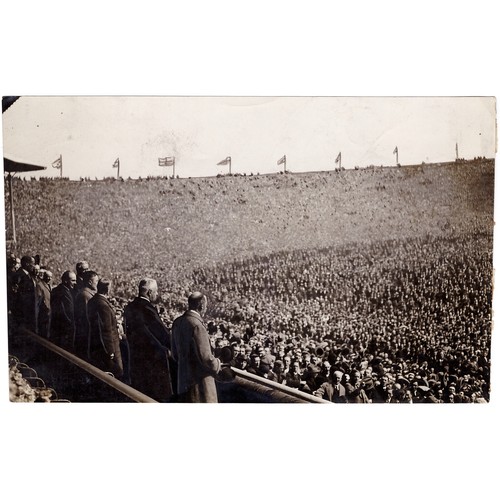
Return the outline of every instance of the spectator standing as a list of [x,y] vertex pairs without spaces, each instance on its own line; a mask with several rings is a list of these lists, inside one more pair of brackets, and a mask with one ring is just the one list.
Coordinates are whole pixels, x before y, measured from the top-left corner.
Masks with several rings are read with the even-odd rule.
[[178,377],[177,381],[178,395],[178,400],[182,402],[210,402],[214,403],[218,402],[217,391],[214,377],[221,371],[221,361],[212,354],[208,333],[203,323],[202,318],[207,306],[207,299],[201,292],[193,292],[188,298],[188,310],[181,316],[175,319],[173,324],[172,353],[178,364]]
[[15,280],[16,284],[16,290],[13,313],[14,319],[17,325],[25,327],[34,332],[37,332],[36,282],[35,271],[35,259],[30,256],[23,256],[21,259],[21,266],[16,272]]
[[88,270],[83,273],[83,284],[75,293],[74,305],[75,313],[75,337],[74,348],[76,355],[85,359],[90,359],[90,326],[88,316],[88,303],[96,293],[99,277],[97,273],[91,270]]
[[97,285],[97,292],[89,301],[87,306],[91,340],[90,349],[91,360],[93,364],[104,371],[110,372],[117,378],[123,377],[123,364],[121,355],[119,334],[117,324],[116,314],[111,304],[108,299],[111,289],[111,284],[109,280],[100,279]]
[[38,334],[45,338],[48,338],[50,326],[50,315],[51,309],[50,305],[52,288],[51,284],[52,278],[52,272],[43,268],[40,272],[40,278],[37,282],[36,286],[37,304],[38,316],[37,314],[38,328]]
[[74,312],[74,301],[73,290],[76,283],[76,275],[73,271],[66,270],[61,277],[61,283],[52,290],[50,305],[51,310],[49,339],[65,349],[72,349],[74,338],[75,329]]
[[172,400],[174,386],[173,379],[176,375],[171,357],[171,335],[162,320],[155,305],[159,297],[157,281],[149,278],[145,278],[140,281],[138,289],[138,296],[126,306],[124,311],[125,327],[125,332],[130,351],[130,382],[134,388],[160,402],[166,402]]
[[88,271],[90,267],[87,261],[79,261],[76,265],[75,267],[76,271],[76,277],[77,281],[74,290],[75,294],[77,292],[84,287],[85,283],[84,275],[86,271]]

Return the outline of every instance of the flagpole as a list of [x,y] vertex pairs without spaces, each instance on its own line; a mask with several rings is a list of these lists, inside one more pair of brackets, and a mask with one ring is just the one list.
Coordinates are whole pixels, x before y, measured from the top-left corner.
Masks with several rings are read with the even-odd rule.
[[62,153],[60,156],[60,176],[62,179],[63,175],[63,168],[62,157]]
[[175,180],[175,155],[173,158],[173,177]]
[[229,173],[231,176],[231,157],[227,157],[229,158]]
[[284,173],[286,173],[286,153],[284,156]]
[[459,157],[458,148],[458,143],[456,143],[456,159],[457,161]]
[[342,170],[342,159],[341,152],[339,152],[339,169]]
[[16,237],[15,216],[14,215],[13,194],[12,181],[12,173],[8,172],[9,187],[10,209],[11,216],[12,232],[12,238],[15,246],[17,242]]

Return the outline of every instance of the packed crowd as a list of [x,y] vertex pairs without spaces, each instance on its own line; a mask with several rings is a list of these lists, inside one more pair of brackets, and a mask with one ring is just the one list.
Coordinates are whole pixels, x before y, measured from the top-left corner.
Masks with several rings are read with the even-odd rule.
[[[431,236],[406,240],[389,240],[363,245],[358,243],[337,247],[278,253],[195,270],[186,282],[162,293],[160,314],[167,329],[186,306],[187,290],[200,289],[210,298],[206,320],[215,356],[224,346],[231,346],[233,353],[232,366],[308,393],[338,402],[365,403],[433,402],[484,402],[489,400],[492,284],[492,236],[486,233],[450,238]],[[120,326],[128,298],[115,296],[110,299]],[[39,287],[51,282],[51,272],[35,264],[34,275]],[[125,331],[120,327],[120,346],[123,351],[124,371],[118,375],[127,380],[126,366],[127,352]],[[13,276],[21,261],[12,255],[9,261],[8,277],[12,290]],[[42,315],[38,314],[38,332],[45,336]],[[340,389],[334,395],[329,389],[336,380]],[[78,346],[70,343],[66,347],[78,351]]]
[[[382,238],[405,239],[428,233],[436,235],[456,235],[493,226],[493,164],[486,163],[477,165],[423,166],[372,171],[320,172],[301,174],[168,180],[164,179],[123,182],[92,181],[84,182],[51,179],[34,182],[13,178],[13,186],[18,252],[30,254],[36,251],[42,255],[45,263],[58,277],[77,260],[92,257],[98,267],[97,271],[113,279],[116,293],[128,298],[133,296],[139,273],[154,277],[165,289],[196,267],[205,267],[214,262],[228,262],[239,256],[246,258],[278,252],[343,244],[353,241],[363,242]],[[6,217],[7,237],[10,233],[10,217]],[[7,209],[9,192],[6,188]]]
[[[444,402],[484,401],[489,398],[492,285],[492,237],[486,233],[453,238],[428,237],[402,241],[393,240],[366,245],[354,244],[345,247],[280,253],[193,272],[193,286],[206,291],[212,298],[212,329],[217,347],[236,342],[238,354],[235,361],[245,369],[253,368],[261,375],[275,379],[275,370],[279,372],[278,381],[314,394],[321,389],[322,373],[340,371],[347,388],[355,378],[357,386],[365,388],[366,401],[389,402],[413,401]],[[286,377],[295,369],[293,381]],[[384,387],[382,397],[375,389]]]
[[[365,383],[366,401],[408,401],[415,381],[419,385],[410,400],[467,401],[489,400],[489,380],[492,286],[493,184],[494,164],[481,158],[461,164],[427,165],[404,168],[280,175],[189,179],[146,179],[133,182],[44,180],[29,182],[14,179],[18,235],[24,252],[39,248],[43,262],[37,281],[56,280],[79,259],[93,258],[91,269],[101,276],[107,276],[113,284],[113,303],[119,323],[125,307],[137,293],[137,284],[144,275],[159,281],[160,313],[167,329],[186,306],[188,293],[201,289],[209,298],[208,322],[214,351],[231,344],[236,366],[313,394],[325,392],[320,386],[340,371],[346,388],[359,374]],[[390,389],[391,397],[383,398],[373,392],[383,381]]]

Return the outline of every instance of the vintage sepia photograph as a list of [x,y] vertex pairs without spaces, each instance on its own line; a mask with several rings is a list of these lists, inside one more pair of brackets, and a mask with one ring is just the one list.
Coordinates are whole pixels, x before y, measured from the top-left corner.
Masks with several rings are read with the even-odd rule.
[[4,263],[0,267],[1,333],[0,352],[6,366],[0,381],[1,498],[51,499],[108,497],[122,500],[163,496],[212,499],[223,497],[297,499],[361,498],[391,500],[499,498],[500,421],[498,310],[498,177],[494,171],[498,148],[498,20],[490,2],[404,5],[394,0],[350,2],[229,1],[40,3],[3,3],[0,48],[4,209],[0,211]]
[[7,308],[10,402],[123,402],[202,403],[489,404],[491,359],[496,99],[488,97],[82,96],[4,96],[2,100]]

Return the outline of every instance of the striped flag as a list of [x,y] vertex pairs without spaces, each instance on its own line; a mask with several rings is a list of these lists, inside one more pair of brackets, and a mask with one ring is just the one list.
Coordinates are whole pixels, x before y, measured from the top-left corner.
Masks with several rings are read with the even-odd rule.
[[229,156],[227,157],[223,160],[216,164],[219,165],[226,165],[230,164],[231,160],[231,157]]
[[163,158],[158,158],[159,166],[173,166],[175,161],[175,157],[167,157]]
[[396,146],[393,152],[393,154],[397,154],[398,152],[398,147]]
[[119,158],[117,158],[113,164],[113,168],[118,168],[119,166]]
[[283,156],[283,157],[278,160],[277,165],[280,165],[285,163],[286,161],[286,155]]
[[62,167],[62,159],[60,156],[58,159],[53,162],[52,163],[52,167],[57,169],[61,169]]
[[341,153],[340,151],[335,161],[335,163],[338,163],[341,159]]

